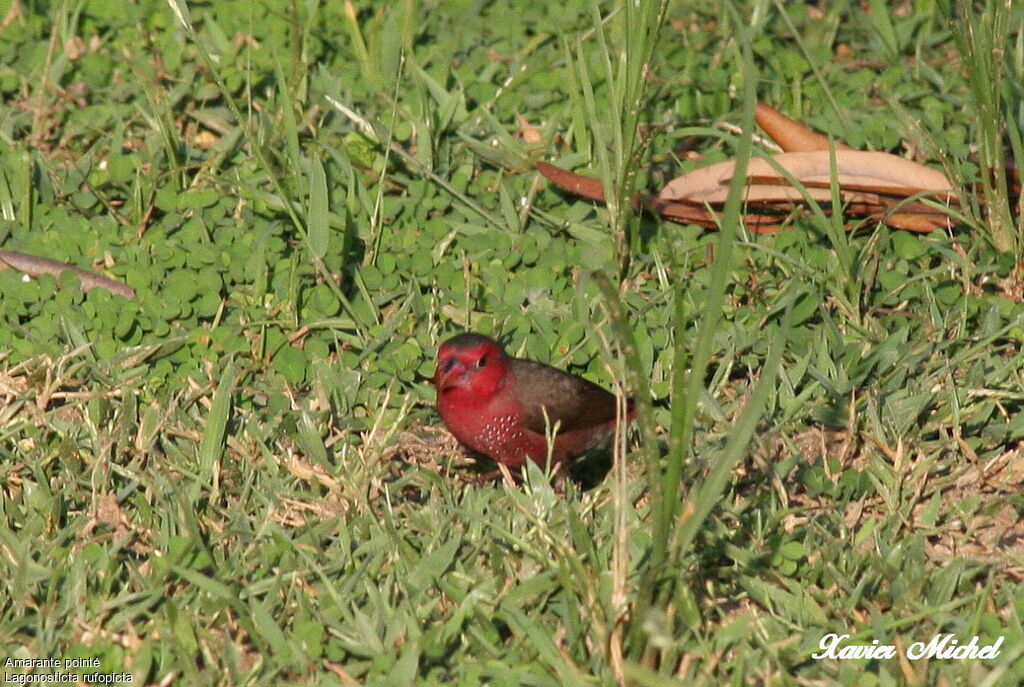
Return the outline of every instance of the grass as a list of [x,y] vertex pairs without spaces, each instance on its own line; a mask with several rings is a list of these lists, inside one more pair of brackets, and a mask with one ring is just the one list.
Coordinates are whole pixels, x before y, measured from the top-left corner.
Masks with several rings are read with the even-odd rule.
[[[1022,679],[1022,438],[1020,218],[1010,189],[979,171],[1019,154],[1022,9],[995,4],[795,4],[735,1],[702,11],[683,3],[416,3],[122,3],[98,1],[0,6],[0,246],[63,260],[128,282],[139,294],[132,302],[49,277],[30,282],[0,270],[0,566],[0,655],[12,658],[97,659],[99,673],[129,672],[134,684],[604,685],[743,684],[1019,684]],[[774,238],[745,233],[737,194],[719,233],[634,216],[626,200],[704,162],[760,153],[749,122],[756,98],[857,147],[895,151],[945,167],[971,195],[963,225],[947,235],[917,236],[873,225],[848,234],[836,215],[803,218]],[[505,337],[513,352],[554,364],[637,397],[640,420],[616,442],[614,467],[593,489],[559,492],[531,465],[520,487],[472,485],[478,469],[438,425],[430,382],[437,343],[468,328]],[[942,633],[1004,644],[995,660],[812,659],[827,633],[904,648]],[[531,168],[541,157],[600,177],[615,202],[606,210],[550,189]],[[964,76],[970,64],[991,74],[991,94]],[[967,13],[975,32],[961,34],[952,19]]]

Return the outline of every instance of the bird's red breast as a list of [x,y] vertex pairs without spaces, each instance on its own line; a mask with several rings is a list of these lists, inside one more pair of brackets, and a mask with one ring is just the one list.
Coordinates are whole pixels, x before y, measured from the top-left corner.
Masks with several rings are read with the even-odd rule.
[[544,364],[508,356],[496,341],[478,334],[466,333],[449,339],[440,347],[434,381],[437,393],[437,406],[443,422],[458,440],[471,449],[513,468],[522,466],[527,458],[546,464],[549,448],[546,436],[557,429],[551,451],[552,462],[566,461],[603,445],[614,431],[616,423],[616,400],[613,395],[591,382]]

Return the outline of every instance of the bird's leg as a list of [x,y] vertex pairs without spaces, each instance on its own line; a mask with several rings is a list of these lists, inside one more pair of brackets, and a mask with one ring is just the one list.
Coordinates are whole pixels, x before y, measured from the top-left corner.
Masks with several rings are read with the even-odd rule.
[[568,469],[564,467],[563,463],[556,463],[553,467],[551,472],[552,482],[552,486],[556,494],[564,496],[566,492],[566,485],[571,479]]
[[518,483],[507,466],[502,463],[498,463],[498,470],[501,475],[506,486],[512,488],[517,487]]

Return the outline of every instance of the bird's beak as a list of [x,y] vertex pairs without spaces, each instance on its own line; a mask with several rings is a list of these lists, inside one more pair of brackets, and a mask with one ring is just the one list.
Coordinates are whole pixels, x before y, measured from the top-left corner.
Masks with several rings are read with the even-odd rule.
[[462,377],[466,371],[466,367],[462,362],[455,358],[449,358],[439,364],[434,377],[434,381],[435,385],[439,390],[444,391],[459,385]]

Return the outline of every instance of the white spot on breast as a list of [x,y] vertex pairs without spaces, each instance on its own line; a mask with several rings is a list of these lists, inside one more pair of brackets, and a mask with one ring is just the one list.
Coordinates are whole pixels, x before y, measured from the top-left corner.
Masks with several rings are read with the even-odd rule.
[[498,450],[508,443],[516,440],[523,436],[523,431],[515,425],[516,419],[514,415],[506,415],[493,418],[482,425],[478,434],[479,441],[490,450]]

